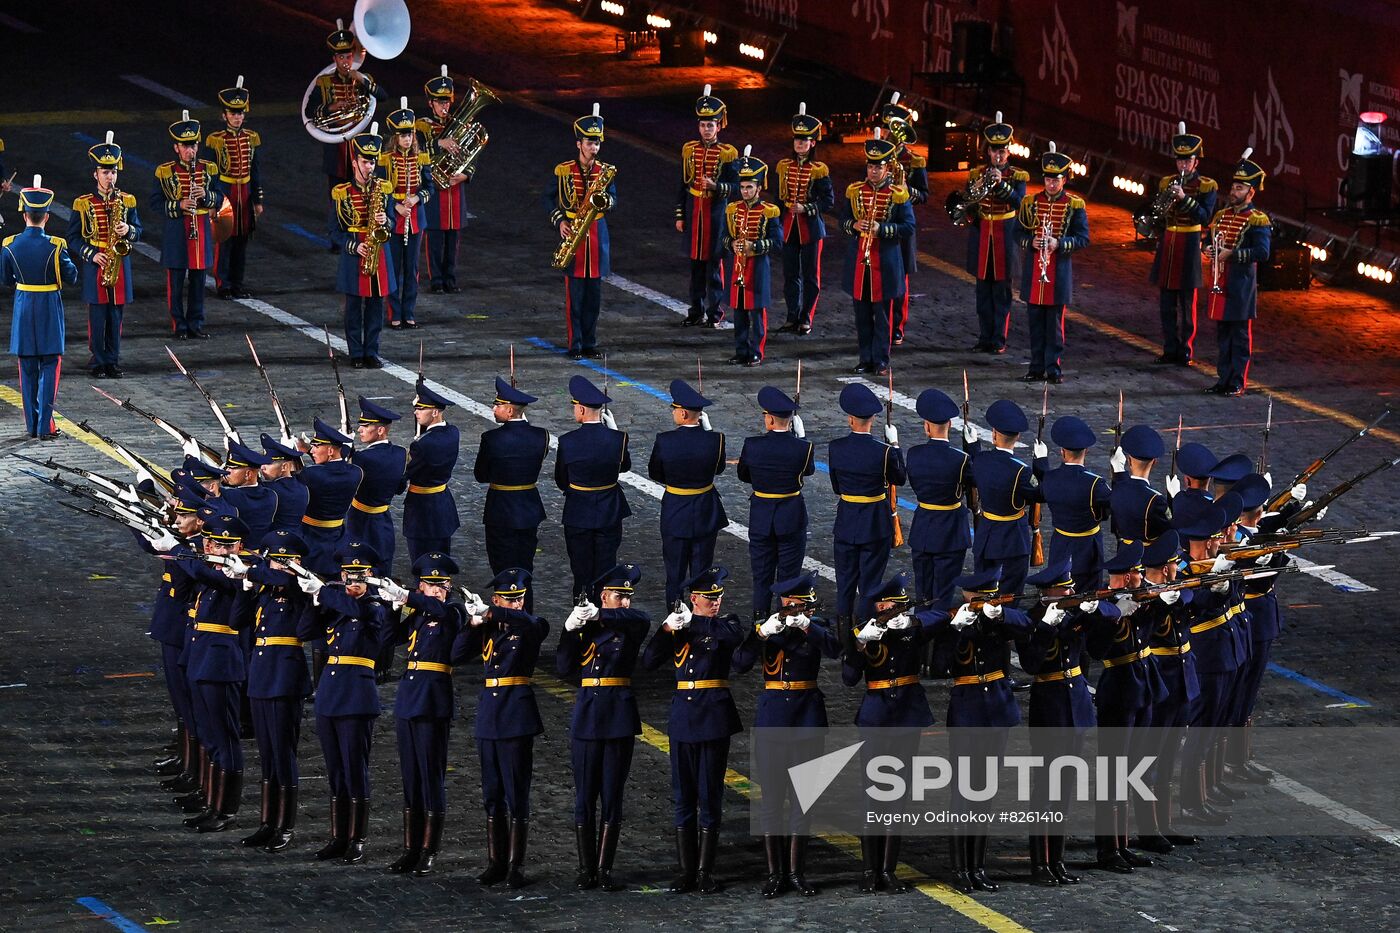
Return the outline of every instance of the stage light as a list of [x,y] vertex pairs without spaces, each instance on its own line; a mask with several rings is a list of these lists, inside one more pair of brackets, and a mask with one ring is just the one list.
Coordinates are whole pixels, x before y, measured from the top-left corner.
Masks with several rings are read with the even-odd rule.
[[621,17],[626,15],[626,9],[624,5],[613,0],[601,0],[600,5],[600,9],[604,12],[616,16]]
[[710,44],[717,44],[719,40],[717,33],[705,29],[704,34],[705,43]]
[[1011,156],[1023,159],[1029,159],[1031,154],[1030,147],[1024,144],[1014,142],[1008,145],[1008,150]]
[[742,42],[740,42],[738,46],[740,54],[760,61],[764,58],[766,54],[765,50],[761,47]]
[[1076,161],[1071,163],[1071,172],[1075,175],[1082,177],[1086,176],[1088,168],[1086,164],[1081,162]]
[[1329,255],[1326,246],[1319,246],[1312,244],[1307,244],[1307,247],[1312,257],[1313,261],[1321,263],[1327,262]]
[[1142,196],[1146,193],[1146,186],[1142,182],[1118,175],[1114,175],[1112,181],[1112,186],[1131,195]]
[[673,26],[671,20],[657,14],[653,13],[647,15],[646,20],[647,24],[653,28],[658,29],[669,29]]

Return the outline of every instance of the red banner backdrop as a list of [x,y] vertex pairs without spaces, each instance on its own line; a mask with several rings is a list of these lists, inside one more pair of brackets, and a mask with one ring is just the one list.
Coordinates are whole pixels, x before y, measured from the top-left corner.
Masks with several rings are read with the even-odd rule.
[[1202,0],[816,0],[695,0],[693,7],[727,22],[770,33],[787,33],[783,54],[822,62],[871,81],[915,90],[914,72],[951,70],[954,22],[976,18],[993,24],[1016,72],[1027,82],[1024,124],[1039,135],[1059,139],[1063,150],[1088,149],[1157,171],[1169,169],[1166,144],[1180,119],[1206,140],[1208,170],[1222,176],[1247,145],[1270,176],[1260,205],[1301,219],[1304,204],[1317,207],[1338,203],[1338,185],[1345,176],[1358,114],[1370,110],[1389,114],[1381,135],[1388,146],[1400,146],[1400,7],[1392,0],[1279,0],[1249,7],[1248,15],[1231,14],[1232,5]]

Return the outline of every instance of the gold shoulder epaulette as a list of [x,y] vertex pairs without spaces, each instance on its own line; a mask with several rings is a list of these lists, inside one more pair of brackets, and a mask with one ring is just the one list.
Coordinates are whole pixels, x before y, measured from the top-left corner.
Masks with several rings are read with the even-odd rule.
[[351,186],[349,183],[342,183],[333,188],[331,194],[333,200],[338,202],[347,200],[349,196],[349,190]]
[[432,163],[432,156],[428,153],[424,151],[419,151],[417,159],[419,166],[430,166]]
[[925,157],[911,153],[910,168],[917,169],[925,169],[927,166],[927,160]]
[[1218,184],[1215,180],[1204,176],[1199,177],[1199,185],[1198,192],[1205,193],[1218,190]]
[[737,212],[740,202],[736,201],[731,201],[725,205],[725,211],[726,217],[733,217]]
[[771,220],[779,217],[781,212],[779,207],[770,203],[765,202],[762,204],[764,217]]
[[173,171],[173,162],[165,162],[155,167],[155,175],[158,180],[166,181],[172,177]]
[[137,199],[135,195],[128,192],[123,192],[122,196],[123,206],[127,209],[135,208],[137,204]]
[[1028,171],[1017,168],[1012,170],[1011,175],[1015,182],[1029,182],[1030,179],[1030,175]]
[[209,173],[217,175],[219,172],[219,168],[216,163],[208,160],[199,160],[199,162]]
[[18,234],[16,234],[4,238],[4,240],[0,242],[0,248],[6,248],[17,238]]
[[846,196],[851,199],[855,198],[859,189],[863,186],[864,182],[851,182],[846,189]]
[[825,162],[813,162],[810,178],[815,179],[830,177],[830,168]]
[[561,162],[556,165],[554,169],[554,176],[561,178],[571,177],[572,172],[572,162]]
[[80,213],[86,211],[92,200],[92,195],[85,194],[78,197],[73,201],[71,211]]
[[220,149],[225,145],[224,131],[216,131],[210,133],[206,139],[205,144],[208,148],[216,150]]
[[908,202],[911,196],[907,185],[893,188],[891,195],[891,204],[903,204]]
[[62,248],[66,248],[68,242],[63,237],[53,236],[52,235],[47,237],[51,245],[52,245]]
[[1086,202],[1081,196],[1070,194],[1069,199],[1071,209],[1075,209],[1084,210],[1086,207]]
[[1255,208],[1251,214],[1248,222],[1249,226],[1271,226],[1272,222],[1270,217],[1264,212]]
[[685,143],[682,147],[682,160],[688,163],[694,150],[698,146],[698,141],[693,140]]
[[261,137],[259,131],[247,130],[245,134],[249,137],[250,145],[254,147],[261,145]]
[[738,149],[732,145],[725,143],[719,144],[720,154],[720,160],[721,164],[737,159],[739,155]]

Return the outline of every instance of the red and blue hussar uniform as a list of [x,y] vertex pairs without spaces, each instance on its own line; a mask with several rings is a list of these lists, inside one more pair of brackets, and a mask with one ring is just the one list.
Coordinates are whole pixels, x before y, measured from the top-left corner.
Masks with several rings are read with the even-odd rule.
[[[333,457],[324,463],[314,463],[296,474],[296,478],[308,491],[309,496],[300,531],[308,546],[306,567],[317,574],[331,577],[338,569],[336,555],[345,539],[345,520],[356,492],[363,480],[363,470],[342,457]],[[319,419],[314,419],[311,445],[329,447],[345,452],[350,448],[352,440]]]
[[[697,422],[679,423],[678,428],[658,434],[654,442],[648,465],[648,477],[664,486],[660,518],[662,555],[666,571],[666,605],[673,605],[683,596],[683,585],[712,562],[718,533],[728,522],[722,500],[714,485],[714,478],[726,470],[725,434],[707,430]],[[703,409],[713,403],[678,378],[670,383],[671,407],[693,414],[703,414]]]
[[[390,510],[395,497],[402,494],[407,486],[406,470],[409,451],[385,438],[356,449],[348,459],[363,472],[346,516],[347,533],[353,538],[368,543],[381,560],[373,570],[378,577],[392,574],[397,536]],[[360,411],[358,422],[360,426],[391,426],[401,418],[399,414],[361,396],[358,400]]]
[[[408,485],[404,501],[403,532],[411,561],[428,551],[451,553],[451,537],[461,524],[449,484],[459,455],[460,431],[456,426],[440,420],[423,428],[422,434],[410,444],[406,469]],[[453,403],[423,384],[419,384],[413,405],[415,410],[426,409],[444,411]]]
[[916,412],[926,422],[944,427],[944,436],[932,438],[925,443],[911,448],[906,455],[907,479],[918,504],[908,537],[911,550],[915,587],[920,602],[942,608],[950,605],[953,597],[953,582],[961,573],[967,549],[973,544],[966,497],[975,486],[970,453],[978,449],[975,441],[970,448],[960,449],[950,444],[945,432],[958,412],[956,403],[938,389],[925,389],[916,400]]
[[576,597],[586,593],[595,603],[599,596],[596,583],[610,567],[617,566],[617,555],[622,543],[622,522],[632,514],[618,477],[632,470],[627,433],[609,426],[602,419],[602,409],[612,400],[583,376],[571,377],[568,388],[581,426],[560,436],[555,456],[555,483],[565,498],[561,518],[573,582],[571,591]]
[[[1046,191],[1024,197],[1018,210],[1016,235],[1026,256],[1021,272],[1021,297],[1027,303],[1031,345],[1029,369],[1022,381],[1046,380],[1053,383],[1062,382],[1061,361],[1065,341],[1064,306],[1072,300],[1072,253],[1089,246],[1089,230],[1084,200],[1061,189],[1054,197]],[[1067,179],[1074,161],[1068,155],[1056,152],[1052,141],[1049,149],[1040,159],[1044,178]],[[1054,244],[1036,249],[1033,242],[1038,237],[1048,237]]]
[[[725,206],[725,229],[721,237],[726,277],[726,301],[735,313],[735,354],[731,359],[731,363],[754,366],[762,362],[766,344],[771,272],[770,254],[781,249],[783,238],[779,207],[762,201],[758,195],[766,185],[767,165],[751,154],[751,147],[745,146],[744,155],[734,162],[740,185],[752,182],[758,190],[752,199],[741,197]],[[741,253],[734,248],[737,240],[747,244]]]
[[[897,144],[897,152],[891,167],[897,185],[902,185],[908,193],[911,208],[926,203],[929,195],[927,160],[913,150],[912,146],[917,140],[917,132],[914,125],[918,114],[899,100],[900,96],[897,91],[892,94],[890,102],[882,108],[881,119],[890,139]],[[891,327],[891,345],[903,344],[908,321],[910,293],[908,277],[917,269],[917,223],[914,230],[900,242],[905,281],[903,293],[894,310]]]
[[[336,29],[326,37],[326,46],[336,61],[316,78],[305,102],[303,118],[308,124],[314,119],[354,108],[367,96],[382,104],[389,100],[388,93],[368,74],[355,68],[354,61],[358,43],[353,32],[345,29],[342,20],[336,19]],[[354,178],[352,158],[355,153],[351,139],[343,137],[331,142],[322,141],[322,169],[327,178],[327,190],[333,190],[337,185]],[[332,217],[330,228],[334,233],[335,223]]]
[[753,486],[749,506],[748,537],[753,584],[752,605],[754,621],[764,621],[770,612],[774,580],[790,581],[799,575],[805,557],[808,517],[802,490],[805,480],[815,473],[814,445],[791,431],[791,421],[799,405],[775,387],[765,386],[758,392],[757,401],[764,414],[777,420],[765,433],[745,438],[737,468],[738,479]]
[[1193,360],[1197,325],[1197,295],[1202,283],[1201,268],[1202,227],[1214,216],[1218,190],[1217,181],[1198,173],[1196,168],[1204,154],[1202,137],[1186,132],[1186,123],[1180,122],[1170,144],[1179,171],[1160,180],[1157,197],[1164,197],[1176,186],[1182,196],[1173,199],[1165,215],[1154,257],[1150,281],[1159,287],[1159,308],[1163,337],[1163,352],[1155,362],[1187,365]]
[[[383,151],[383,141],[377,134],[377,124],[371,124],[370,131],[353,137],[351,145],[359,162],[355,171],[363,174],[335,186],[331,192],[334,213],[333,240],[339,253],[336,287],[344,296],[344,321],[348,352],[355,367],[380,368],[379,341],[385,317],[384,301],[393,294],[398,279],[388,243],[396,212],[390,207],[394,186],[365,166],[363,162],[377,163]],[[380,226],[374,215],[381,212],[386,215],[384,226]],[[361,257],[359,249],[362,244],[368,244],[369,254]],[[382,240],[377,246],[373,240],[382,235]]]
[[594,208],[598,211],[568,264],[564,268],[566,292],[565,320],[568,351],[572,359],[597,358],[602,355],[597,346],[597,325],[601,310],[601,283],[611,273],[610,238],[606,215],[617,206],[616,179],[609,179],[601,190],[589,195],[591,189],[602,184],[602,174],[616,170],[596,160],[597,148],[583,149],[589,141],[601,145],[604,139],[604,121],[596,103],[592,113],[575,121],[573,127],[579,155],[575,159],[557,164],[553,171],[553,185],[545,190],[544,202],[552,226],[557,229],[566,222],[571,227]]
[[251,298],[245,283],[247,248],[265,197],[260,178],[258,151],[262,144],[260,133],[243,127],[251,108],[250,95],[240,74],[234,87],[221,90],[218,95],[223,110],[226,128],[209,133],[205,140],[205,147],[218,167],[219,176],[231,214],[231,228],[226,239],[217,244],[215,275],[219,298]]
[[1252,351],[1252,324],[1257,315],[1257,265],[1270,257],[1272,222],[1266,213],[1253,207],[1254,194],[1263,190],[1266,172],[1248,157],[1253,150],[1246,150],[1232,177],[1232,184],[1244,185],[1248,193],[1243,199],[1231,195],[1226,204],[1209,222],[1213,250],[1229,251],[1228,257],[1218,261],[1211,258],[1212,284],[1208,300],[1208,316],[1216,322],[1217,346],[1217,383],[1206,389],[1208,393],[1235,396],[1242,395],[1247,387]]
[[[457,284],[456,269],[459,236],[466,223],[465,186],[472,176],[470,171],[444,178],[434,173],[436,187],[435,196],[426,206],[425,221],[430,290],[434,293],[456,293],[461,290]],[[440,74],[425,83],[424,90],[429,106],[429,112],[417,121],[417,130],[430,158],[436,161],[443,149],[441,143],[452,119],[452,109],[455,98],[455,84],[444,63]]]
[[[170,125],[169,132],[177,158],[155,167],[154,186],[148,199],[148,208],[164,218],[160,262],[166,270],[167,302],[174,338],[204,338],[206,274],[214,269],[216,249],[213,220],[224,201],[224,190],[218,165],[196,157],[201,136],[201,124],[183,111],[181,120]],[[185,209],[179,202],[192,198],[195,190],[202,191],[192,208]],[[189,158],[185,158],[182,149],[188,150]]]
[[1012,401],[1001,399],[989,406],[986,415],[988,424],[997,434],[1010,439],[1008,448],[996,446],[978,451],[973,458],[971,467],[980,499],[981,508],[974,532],[973,556],[975,570],[998,567],[1000,592],[1020,596],[1028,570],[1031,547],[1031,534],[1027,514],[1029,504],[1042,499],[1042,491],[1033,467],[1014,455],[1014,440],[1029,427],[1025,413]]
[[[687,254],[690,261],[689,310],[684,326],[718,325],[724,318],[720,238],[725,228],[725,206],[739,192],[735,163],[739,157],[738,149],[715,139],[709,142],[702,138],[684,143],[681,154],[681,179],[674,216],[685,235]],[[711,86],[707,84],[695,105],[695,116],[700,123],[715,122],[721,130],[727,125],[727,108],[723,101],[711,94]]]
[[[902,242],[916,227],[908,189],[894,184],[887,170],[878,184],[868,180],[849,184],[839,208],[842,229],[849,239],[843,289],[853,300],[860,361],[852,372],[884,375],[888,370],[892,330],[896,305],[904,295],[906,278]],[[887,166],[898,155],[895,143],[877,136],[865,143],[866,165]],[[872,232],[861,232],[856,225],[867,220],[877,225]]]
[[[121,148],[113,142],[114,133],[108,131],[105,142],[90,147],[89,156],[96,182],[95,190],[79,197],[73,202],[66,238],[69,248],[81,263],[84,302],[88,305],[90,369],[97,378],[120,376],[120,343],[124,307],[133,300],[130,249],[140,237],[142,229],[136,197],[117,188],[118,175],[123,166]],[[96,259],[104,253],[117,268],[110,285],[104,283],[103,268]],[[127,228],[120,236],[114,231],[124,224]]]
[[[1049,507],[1052,531],[1046,558],[1047,567],[1057,565],[1062,559],[1070,561],[1074,587],[1077,592],[1093,591],[1101,587],[1104,555],[1101,525],[1109,513],[1112,486],[1105,478],[1091,471],[1081,462],[1067,462],[1053,469],[1042,469],[1038,475],[1043,501]],[[1063,416],[1052,424],[1050,437],[1053,444],[1076,458],[1097,443],[1097,437],[1087,423],[1075,416]]]
[[812,158],[814,145],[822,138],[824,126],[818,118],[807,113],[805,101],[791,122],[795,147],[804,140],[808,144],[805,152],[795,152],[776,163],[777,197],[782,210],[784,293],[786,308],[786,322],[779,331],[800,334],[810,333],[821,288],[821,257],[826,228],[823,213],[834,208],[834,193],[828,164]]
[[64,311],[60,290],[62,285],[76,283],[78,274],[63,238],[48,235],[43,231],[55,193],[42,187],[40,176],[35,176],[33,185],[20,191],[20,204],[26,215],[26,228],[22,233],[4,238],[0,246],[0,284],[15,287],[10,347],[10,352],[18,356],[22,404],[27,432],[31,438],[52,438],[58,436],[53,414],[65,337]]
[[389,114],[385,120],[393,141],[383,149],[378,158],[379,169],[392,190],[387,201],[391,235],[386,245],[393,271],[387,308],[390,327],[416,327],[415,313],[418,290],[419,258],[428,209],[436,193],[431,170],[431,155],[418,138],[416,114],[408,107],[408,97],[402,97],[399,109]]
[[[538,400],[497,376],[495,402],[498,412],[515,411],[515,415],[497,414],[504,419],[497,427],[482,433],[474,468],[476,482],[488,485],[483,509],[484,543],[489,566],[497,575],[511,568],[520,568],[533,573],[539,526],[546,516],[538,489],[538,481],[549,446],[549,432],[543,428],[529,424],[525,417],[525,407]],[[533,604],[532,594],[527,589],[524,609],[531,611]]]
[[[969,228],[966,270],[976,278],[975,295],[980,337],[971,349],[995,354],[1005,352],[1010,323],[1012,296],[1011,283],[1021,259],[1020,243],[1016,234],[1018,209],[1026,195],[1029,172],[1008,165],[1008,147],[1014,143],[1014,128],[1003,120],[999,110],[994,121],[983,128],[982,135],[988,162],[968,170],[968,186],[987,186],[983,197],[968,209]],[[993,167],[1000,173],[1000,179],[991,185],[984,180]]]

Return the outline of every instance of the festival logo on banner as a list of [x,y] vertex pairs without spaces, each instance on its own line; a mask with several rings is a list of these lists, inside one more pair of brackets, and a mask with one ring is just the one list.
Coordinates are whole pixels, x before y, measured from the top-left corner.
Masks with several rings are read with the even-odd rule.
[[1295,142],[1295,137],[1270,67],[1267,71],[1267,93],[1262,103],[1257,92],[1253,92],[1253,127],[1247,144],[1254,149],[1254,159],[1261,163],[1270,158],[1277,160],[1269,172],[1275,175],[1300,174],[1299,166],[1286,162]]
[[1115,66],[1115,118],[1118,142],[1170,157],[1170,142],[1178,121],[1185,120],[1190,131],[1200,133],[1220,128],[1217,88],[1220,81],[1213,41],[1150,21],[1139,21],[1139,7],[1126,5],[1120,1],[1117,5],[1116,51],[1119,59]]
[[951,70],[951,52],[953,25],[953,14],[944,2],[924,2],[922,14],[922,24],[924,35],[922,46],[922,71],[946,72]]
[[890,0],[852,0],[851,7],[851,17],[858,20],[862,19],[872,26],[870,39],[887,38],[893,35],[891,31],[883,28],[884,21],[888,19],[890,10]]
[[1136,24],[1139,7],[1135,6],[1129,7],[1119,0],[1117,4],[1117,38],[1120,57],[1132,58],[1136,47]]
[[1049,80],[1054,87],[1063,87],[1059,104],[1078,103],[1082,97],[1072,89],[1079,76],[1079,66],[1070,41],[1069,35],[1056,2],[1053,9],[1054,21],[1054,30],[1048,34],[1042,26],[1042,54],[1037,77],[1042,81]]

